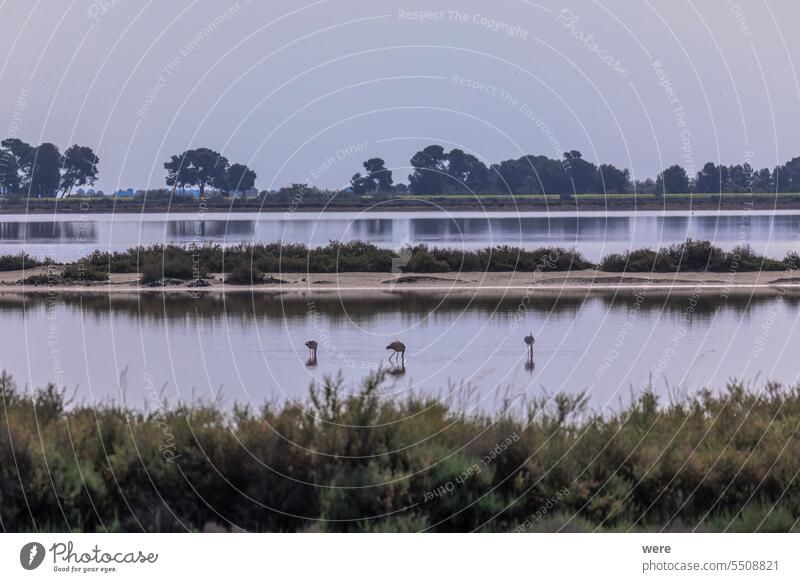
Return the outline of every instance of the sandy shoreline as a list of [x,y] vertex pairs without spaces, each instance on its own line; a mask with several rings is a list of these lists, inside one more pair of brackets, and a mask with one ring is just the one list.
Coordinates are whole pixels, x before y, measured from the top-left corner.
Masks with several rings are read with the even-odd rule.
[[646,289],[650,293],[694,293],[726,295],[800,293],[800,276],[792,271],[732,273],[610,273],[592,270],[545,273],[518,272],[492,273],[475,272],[432,274],[343,273],[321,274],[272,274],[275,283],[251,285],[226,284],[220,274],[206,280],[208,286],[193,287],[187,282],[172,281],[169,285],[150,286],[139,283],[137,274],[112,274],[109,282],[97,282],[84,285],[62,284],[22,284],[24,278],[47,273],[45,267],[0,273],[0,293],[50,294],[71,293],[89,294],[112,293],[174,293],[195,294],[222,293],[256,293],[305,296],[338,294],[350,296],[384,294],[470,295],[523,297],[532,293],[554,294],[576,292],[626,293]]

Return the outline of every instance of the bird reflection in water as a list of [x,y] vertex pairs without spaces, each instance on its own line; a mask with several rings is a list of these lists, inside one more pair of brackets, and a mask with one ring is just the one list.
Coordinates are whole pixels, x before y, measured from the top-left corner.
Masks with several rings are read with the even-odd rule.
[[533,360],[533,355],[534,354],[530,353],[529,354],[524,365],[526,371],[530,372],[532,374],[535,368],[535,364]]
[[406,370],[405,365],[402,361],[400,363],[396,363],[391,365],[386,371],[386,373],[392,376],[400,377],[406,374]]

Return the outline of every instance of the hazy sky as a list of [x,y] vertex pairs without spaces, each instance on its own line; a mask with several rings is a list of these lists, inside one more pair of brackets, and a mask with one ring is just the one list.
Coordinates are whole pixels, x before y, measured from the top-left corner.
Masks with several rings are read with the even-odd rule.
[[800,153],[798,68],[800,47],[795,28],[800,19],[800,3],[794,0],[595,1],[533,2],[522,0],[441,2],[437,0],[398,2],[169,0],[0,0],[0,133],[35,143],[50,141],[64,148],[75,142],[94,147],[101,159],[100,189],[160,187],[164,180],[163,162],[171,154],[191,147],[208,146],[257,170],[261,189],[302,181],[333,188],[342,187],[367,157],[382,156],[395,171],[395,181],[406,181],[410,155],[430,142],[466,149],[488,163],[529,153],[560,156],[562,150],[579,149],[587,159],[626,166],[640,179],[676,162],[697,169],[706,161],[741,162],[770,167]]

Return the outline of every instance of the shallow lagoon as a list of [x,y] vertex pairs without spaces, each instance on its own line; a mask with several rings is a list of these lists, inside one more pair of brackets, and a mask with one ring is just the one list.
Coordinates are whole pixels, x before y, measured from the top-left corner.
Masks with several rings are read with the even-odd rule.
[[[615,406],[650,385],[663,396],[707,386],[718,388],[734,377],[761,387],[767,378],[787,383],[797,382],[799,369],[793,347],[798,345],[800,298],[789,294],[766,297],[667,296],[638,292],[621,295],[595,294],[536,296],[524,310],[522,322],[516,324],[520,300],[479,297],[452,298],[391,293],[356,300],[339,298],[333,293],[309,299],[268,293],[188,296],[183,294],[27,296],[0,294],[0,319],[3,325],[2,366],[21,383],[37,386],[54,381],[83,401],[122,400],[139,407],[156,392],[171,401],[220,398],[223,405],[304,397],[311,382],[341,374],[346,389],[353,389],[370,370],[387,365],[386,343],[398,338],[408,346],[405,370],[387,379],[386,394],[401,394],[408,390],[456,397],[491,406],[504,397],[588,391],[595,407]],[[523,339],[530,329],[537,336],[533,366],[528,364]],[[314,338],[320,343],[317,366],[308,366],[305,341]]]
[[217,213],[42,215],[0,215],[0,255],[24,251],[39,257],[50,256],[59,261],[74,260],[95,250],[123,250],[134,246],[170,243],[184,244],[209,242],[225,244],[279,241],[321,246],[332,240],[364,240],[390,249],[418,243],[459,248],[477,248],[502,244],[533,248],[553,245],[576,248],[592,261],[606,254],[634,248],[666,246],[689,238],[709,240],[726,249],[749,243],[755,250],[780,259],[790,250],[800,250],[800,211],[706,212],[584,212],[579,214],[562,212],[481,213],[476,212],[340,213]]

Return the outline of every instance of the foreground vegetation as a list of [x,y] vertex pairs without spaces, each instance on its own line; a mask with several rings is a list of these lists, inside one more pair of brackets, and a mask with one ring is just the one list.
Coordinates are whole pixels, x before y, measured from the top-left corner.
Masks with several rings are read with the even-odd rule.
[[756,394],[734,383],[718,394],[705,391],[685,400],[663,404],[648,390],[623,410],[600,415],[589,410],[583,397],[560,396],[510,405],[490,414],[472,413],[433,398],[413,395],[398,399],[380,397],[383,372],[368,378],[358,393],[344,394],[336,381],[313,389],[305,402],[234,408],[226,413],[207,403],[171,406],[146,393],[149,413],[116,405],[70,406],[52,385],[33,393],[19,390],[8,376],[0,377],[0,524],[5,531],[69,530],[164,531],[239,529],[258,531],[553,531],[631,530],[796,531],[800,505],[798,420],[800,416],[800,389],[770,385]]
[[[292,273],[325,273],[366,272],[387,273],[397,270],[407,273],[496,272],[558,272],[593,269],[609,272],[669,273],[688,272],[739,272],[795,270],[800,262],[797,254],[789,253],[781,261],[758,254],[748,247],[739,247],[726,252],[707,241],[688,241],[657,250],[645,249],[605,256],[597,265],[573,249],[547,247],[531,250],[506,245],[475,250],[431,248],[425,245],[408,246],[398,252],[359,241],[344,243],[331,242],[324,247],[310,248],[301,244],[243,244],[227,247],[219,245],[185,246],[170,245],[132,248],[122,252],[96,252],[64,267],[61,277],[71,282],[108,280],[109,273],[141,273],[143,282],[152,283],[167,279],[189,280],[208,277],[213,274],[228,273],[227,283],[246,284],[277,280],[271,274]],[[0,256],[0,271],[12,271],[53,263],[21,255]],[[48,275],[37,274],[25,280],[29,283],[48,284]]]

